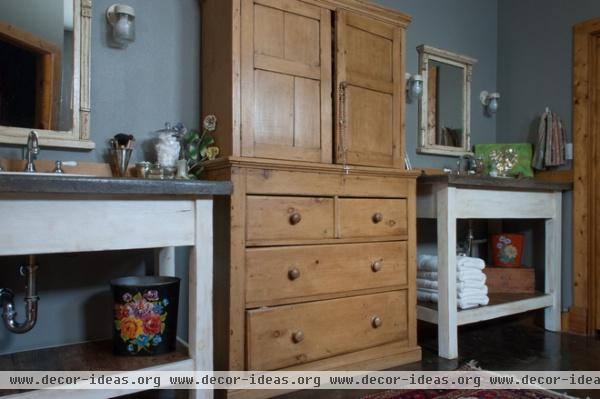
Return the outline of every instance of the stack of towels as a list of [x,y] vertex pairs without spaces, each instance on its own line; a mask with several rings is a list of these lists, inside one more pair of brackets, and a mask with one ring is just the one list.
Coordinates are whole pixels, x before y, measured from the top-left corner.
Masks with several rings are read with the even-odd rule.
[[[459,308],[464,309],[475,307],[481,305],[485,305],[489,304],[488,289],[486,285],[486,275],[482,272],[485,267],[485,263],[482,259],[463,256],[457,256],[456,286],[457,288],[457,303]],[[418,260],[417,283],[417,299],[423,301],[438,302],[438,260],[437,256],[427,255],[420,255]]]

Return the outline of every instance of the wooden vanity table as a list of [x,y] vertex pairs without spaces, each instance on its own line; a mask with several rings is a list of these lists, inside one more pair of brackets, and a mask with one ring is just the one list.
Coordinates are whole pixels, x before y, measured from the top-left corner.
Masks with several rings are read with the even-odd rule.
[[[417,308],[417,318],[438,325],[438,352],[440,357],[451,359],[458,358],[457,326],[463,325],[538,309],[545,309],[545,328],[551,331],[561,331],[561,220],[562,192],[572,188],[571,184],[549,182],[532,179],[511,179],[465,176],[442,175],[419,177],[418,184],[417,217],[437,219],[437,237],[439,304],[419,302]],[[543,292],[532,294],[490,294],[490,305],[464,310],[458,310],[456,300],[456,258],[457,238],[456,227],[458,219],[545,219],[545,279]]]
[[[0,356],[0,370],[123,370],[124,374],[128,371],[148,369],[168,371],[213,370],[212,300],[213,250],[212,240],[213,232],[213,195],[230,195],[232,185],[228,182],[178,181],[57,176],[16,175],[0,174],[0,218],[2,225],[0,232],[0,256],[119,250],[139,248],[158,248],[159,270],[160,275],[174,275],[174,260],[172,248],[178,246],[191,246],[189,270],[189,338],[187,348],[182,343],[177,352],[155,357],[120,357],[112,355],[111,345],[95,342]],[[62,398],[70,394],[80,397],[108,398],[127,394],[133,391],[104,389],[91,391],[72,391],[50,390],[15,392],[0,391],[6,398]],[[206,390],[195,390],[191,395],[197,398],[212,398],[213,392]]]

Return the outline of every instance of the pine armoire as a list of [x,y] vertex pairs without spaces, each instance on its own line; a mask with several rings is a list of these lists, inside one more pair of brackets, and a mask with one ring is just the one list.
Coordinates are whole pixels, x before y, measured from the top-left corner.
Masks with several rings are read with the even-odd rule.
[[416,173],[404,170],[405,138],[405,37],[409,16],[362,0],[202,0],[202,115],[215,114],[219,120],[215,138],[223,156],[207,164],[206,178],[232,180],[234,188],[231,198],[216,202],[215,209],[227,223],[215,227],[215,370],[299,370],[382,369],[421,360],[416,334]]

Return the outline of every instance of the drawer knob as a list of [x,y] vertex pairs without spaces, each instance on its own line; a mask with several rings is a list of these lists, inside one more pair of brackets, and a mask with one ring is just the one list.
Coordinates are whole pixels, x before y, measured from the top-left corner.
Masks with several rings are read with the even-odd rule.
[[295,343],[299,343],[303,341],[304,339],[304,335],[303,331],[299,330],[292,334],[292,341]]
[[297,268],[292,268],[294,269],[290,269],[288,273],[288,278],[293,281],[294,280],[298,279],[300,276],[300,270]]
[[374,224],[375,223],[379,223],[383,220],[383,216],[382,213],[378,212],[374,214],[372,218]]
[[377,260],[373,262],[371,267],[373,272],[379,272],[382,268],[383,261]]
[[289,220],[290,224],[294,225],[299,224],[302,218],[300,213],[294,212],[289,218]]
[[378,316],[373,316],[371,322],[373,328],[378,328],[382,325],[382,321],[380,317]]

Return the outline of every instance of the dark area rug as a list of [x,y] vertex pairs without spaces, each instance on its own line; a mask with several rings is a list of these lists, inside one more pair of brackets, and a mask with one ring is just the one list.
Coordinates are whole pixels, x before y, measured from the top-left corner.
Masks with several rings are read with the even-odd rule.
[[[362,399],[455,399],[459,398],[468,399],[563,399],[572,397],[544,390],[524,389],[474,389],[443,390],[435,389],[415,389],[411,390],[394,390],[386,391],[371,395],[364,396]],[[473,359],[472,360],[455,370],[459,371],[469,371],[482,370]]]
[[548,391],[534,390],[496,390],[492,389],[470,390],[437,390],[417,389],[415,390],[406,390],[388,391],[363,397],[363,399],[452,399],[461,398],[465,399],[469,398],[476,399],[562,399],[570,397],[553,393]]

